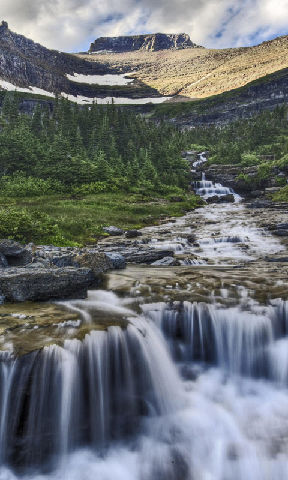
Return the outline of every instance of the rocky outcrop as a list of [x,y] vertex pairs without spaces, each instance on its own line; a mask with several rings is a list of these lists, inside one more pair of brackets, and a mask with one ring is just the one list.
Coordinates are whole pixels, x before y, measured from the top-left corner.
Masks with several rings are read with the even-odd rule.
[[39,44],[34,42],[26,37],[13,32],[8,27],[7,22],[2,22],[0,29],[0,78],[15,85],[26,88],[30,86],[34,86],[53,93],[59,93],[63,92],[73,94],[81,93],[87,96],[95,96],[88,85],[77,85],[66,78],[66,74],[81,73],[86,74],[107,73],[107,67],[103,67],[99,62],[88,62],[73,55],[48,49]]
[[90,53],[102,51],[110,51],[118,53],[141,50],[151,51],[155,51],[173,49],[195,48],[197,45],[193,43],[188,35],[184,33],[178,34],[169,34],[157,33],[155,34],[111,37],[101,37],[95,40],[91,45],[89,51]]
[[62,269],[54,268],[43,268],[27,267],[25,268],[7,268],[2,270],[0,276],[0,297],[6,301],[14,302],[33,301],[43,301],[51,299],[68,298],[84,298],[87,294],[88,288],[96,281],[96,277],[90,269],[84,268],[80,268],[67,267]]
[[2,239],[4,240],[0,240],[0,268],[11,266],[24,266],[32,263],[32,255],[31,250],[25,247],[19,243],[12,240],[6,239]]
[[32,244],[26,247],[12,240],[0,240],[0,304],[6,301],[38,301],[62,298],[81,298],[86,296],[89,287],[100,283],[103,274],[109,270],[125,268],[126,264],[125,258],[117,252],[107,254],[96,249],[46,246],[36,247]]
[[[274,193],[280,189],[277,186],[277,179],[283,177],[278,167],[272,167],[271,174],[268,178],[258,179],[258,169],[257,165],[248,167],[244,167],[240,165],[231,165],[213,164],[208,166],[204,164],[202,168],[205,172],[207,178],[215,183],[220,183],[234,190],[242,195],[257,197],[261,196],[261,195]],[[201,176],[200,168],[199,171],[193,174],[194,180],[200,180]]]

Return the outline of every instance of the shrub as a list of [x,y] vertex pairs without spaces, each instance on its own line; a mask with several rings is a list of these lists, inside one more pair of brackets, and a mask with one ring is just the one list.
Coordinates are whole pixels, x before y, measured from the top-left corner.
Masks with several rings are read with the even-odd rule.
[[246,167],[251,166],[257,165],[259,163],[259,159],[257,155],[253,153],[243,153],[241,156],[241,165]]
[[44,242],[47,243],[53,243],[56,239],[58,243],[63,240],[58,226],[49,215],[35,210],[32,211],[25,208],[10,207],[6,208],[0,208],[0,238],[8,238],[25,243],[33,242],[38,243]]
[[26,176],[20,172],[11,176],[2,176],[0,183],[0,190],[1,194],[14,197],[28,197],[45,195],[55,193],[63,192],[64,187],[59,181],[51,179],[46,180],[30,176]]
[[288,154],[285,155],[277,161],[276,160],[275,165],[281,169],[282,170],[288,173]]

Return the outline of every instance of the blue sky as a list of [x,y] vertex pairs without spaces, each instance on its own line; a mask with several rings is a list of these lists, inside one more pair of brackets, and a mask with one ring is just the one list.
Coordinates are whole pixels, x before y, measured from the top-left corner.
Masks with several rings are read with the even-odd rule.
[[189,34],[195,43],[212,48],[221,48],[254,45],[266,40],[288,33],[288,0],[149,0],[1,0],[1,18],[7,20],[11,29],[27,36],[49,47],[65,51],[80,51],[87,50],[91,42],[100,36],[110,36],[156,32],[177,33],[184,32]]

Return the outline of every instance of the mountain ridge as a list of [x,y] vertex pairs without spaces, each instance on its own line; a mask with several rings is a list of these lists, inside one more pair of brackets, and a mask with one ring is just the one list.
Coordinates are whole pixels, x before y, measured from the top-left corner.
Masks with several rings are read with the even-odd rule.
[[127,36],[105,37],[100,37],[93,42],[91,44],[89,51],[91,53],[102,51],[110,51],[116,53],[120,53],[132,51],[157,51],[175,49],[195,48],[199,48],[199,46],[192,42],[189,35],[185,33],[175,34],[155,33],[153,34],[131,35]]

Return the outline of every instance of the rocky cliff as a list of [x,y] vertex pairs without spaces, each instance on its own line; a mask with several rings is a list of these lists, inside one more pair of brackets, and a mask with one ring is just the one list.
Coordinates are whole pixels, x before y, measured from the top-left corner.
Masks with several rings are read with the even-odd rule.
[[91,45],[89,51],[90,53],[102,51],[111,51],[117,53],[142,50],[151,51],[191,48],[197,47],[197,45],[193,43],[188,35],[184,33],[178,34],[171,34],[155,33],[157,34],[152,34],[132,36],[106,37],[101,37],[95,40]]
[[73,55],[59,52],[54,50],[50,50],[31,40],[10,30],[7,23],[3,21],[0,25],[0,79],[4,80],[20,87],[24,87],[35,86],[44,90],[57,93],[63,92],[75,94],[82,93],[80,85],[75,85],[66,78],[66,74],[73,74],[74,72],[87,74],[100,73],[106,73],[107,69],[102,67],[100,63],[93,63],[80,59]]

